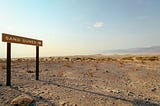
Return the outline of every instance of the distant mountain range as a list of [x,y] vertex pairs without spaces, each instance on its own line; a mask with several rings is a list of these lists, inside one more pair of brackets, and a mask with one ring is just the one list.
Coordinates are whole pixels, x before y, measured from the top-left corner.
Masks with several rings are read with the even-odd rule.
[[122,49],[110,50],[105,50],[100,53],[107,54],[153,54],[151,53],[156,54],[154,53],[158,54],[159,53],[160,55],[160,46],[154,46],[150,47],[138,48]]

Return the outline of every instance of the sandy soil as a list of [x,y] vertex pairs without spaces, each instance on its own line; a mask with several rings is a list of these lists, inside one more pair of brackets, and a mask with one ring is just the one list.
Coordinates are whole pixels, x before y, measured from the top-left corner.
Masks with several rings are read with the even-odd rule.
[[40,80],[38,81],[35,80],[35,60],[32,58],[28,58],[12,59],[12,87],[5,87],[6,75],[6,68],[4,59],[0,59],[0,106],[9,106],[11,100],[21,94],[26,94],[30,96],[36,100],[37,106],[160,106],[160,56],[156,55],[156,56],[151,55],[147,56],[132,56],[134,55],[116,56],[95,55],[93,56],[79,56],[57,57],[48,57],[40,59]]

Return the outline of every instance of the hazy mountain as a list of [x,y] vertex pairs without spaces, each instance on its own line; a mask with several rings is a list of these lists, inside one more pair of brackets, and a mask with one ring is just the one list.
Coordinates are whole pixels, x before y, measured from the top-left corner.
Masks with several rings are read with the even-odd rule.
[[144,54],[148,53],[146,54],[151,53],[160,53],[160,46],[154,46],[150,47],[138,48],[122,49],[110,50],[105,50],[100,53],[113,53],[111,54],[115,53],[114,54],[118,53],[123,54],[129,54],[134,53],[138,54],[136,53],[140,54]]

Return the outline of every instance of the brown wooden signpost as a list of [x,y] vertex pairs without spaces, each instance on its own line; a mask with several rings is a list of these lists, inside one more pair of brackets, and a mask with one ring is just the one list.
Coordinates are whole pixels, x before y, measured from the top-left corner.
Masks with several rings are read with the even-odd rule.
[[22,44],[32,45],[36,46],[36,80],[39,80],[39,46],[42,46],[43,45],[43,41],[42,40],[38,40],[24,37],[17,36],[8,34],[2,33],[2,40],[3,42],[7,42],[7,69],[6,80],[6,84],[7,86],[11,86],[11,43],[15,43]]

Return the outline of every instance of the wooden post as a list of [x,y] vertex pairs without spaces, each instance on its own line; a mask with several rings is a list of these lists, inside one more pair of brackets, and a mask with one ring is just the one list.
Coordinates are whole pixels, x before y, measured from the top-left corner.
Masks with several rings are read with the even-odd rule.
[[39,80],[39,46],[36,46],[36,80]]
[[11,43],[7,43],[7,67],[6,80],[6,84],[7,86],[11,86]]
[[[7,70],[6,75],[6,84],[7,86],[11,86],[11,43],[25,44],[30,45],[35,45],[36,47],[36,80],[39,80],[39,46],[42,46],[43,45],[43,41],[42,40],[38,40],[24,37],[14,35],[2,33],[2,40],[3,42],[7,42],[7,60],[6,64],[7,62],[7,67],[6,72]],[[27,69],[28,67],[28,62],[27,64]]]

